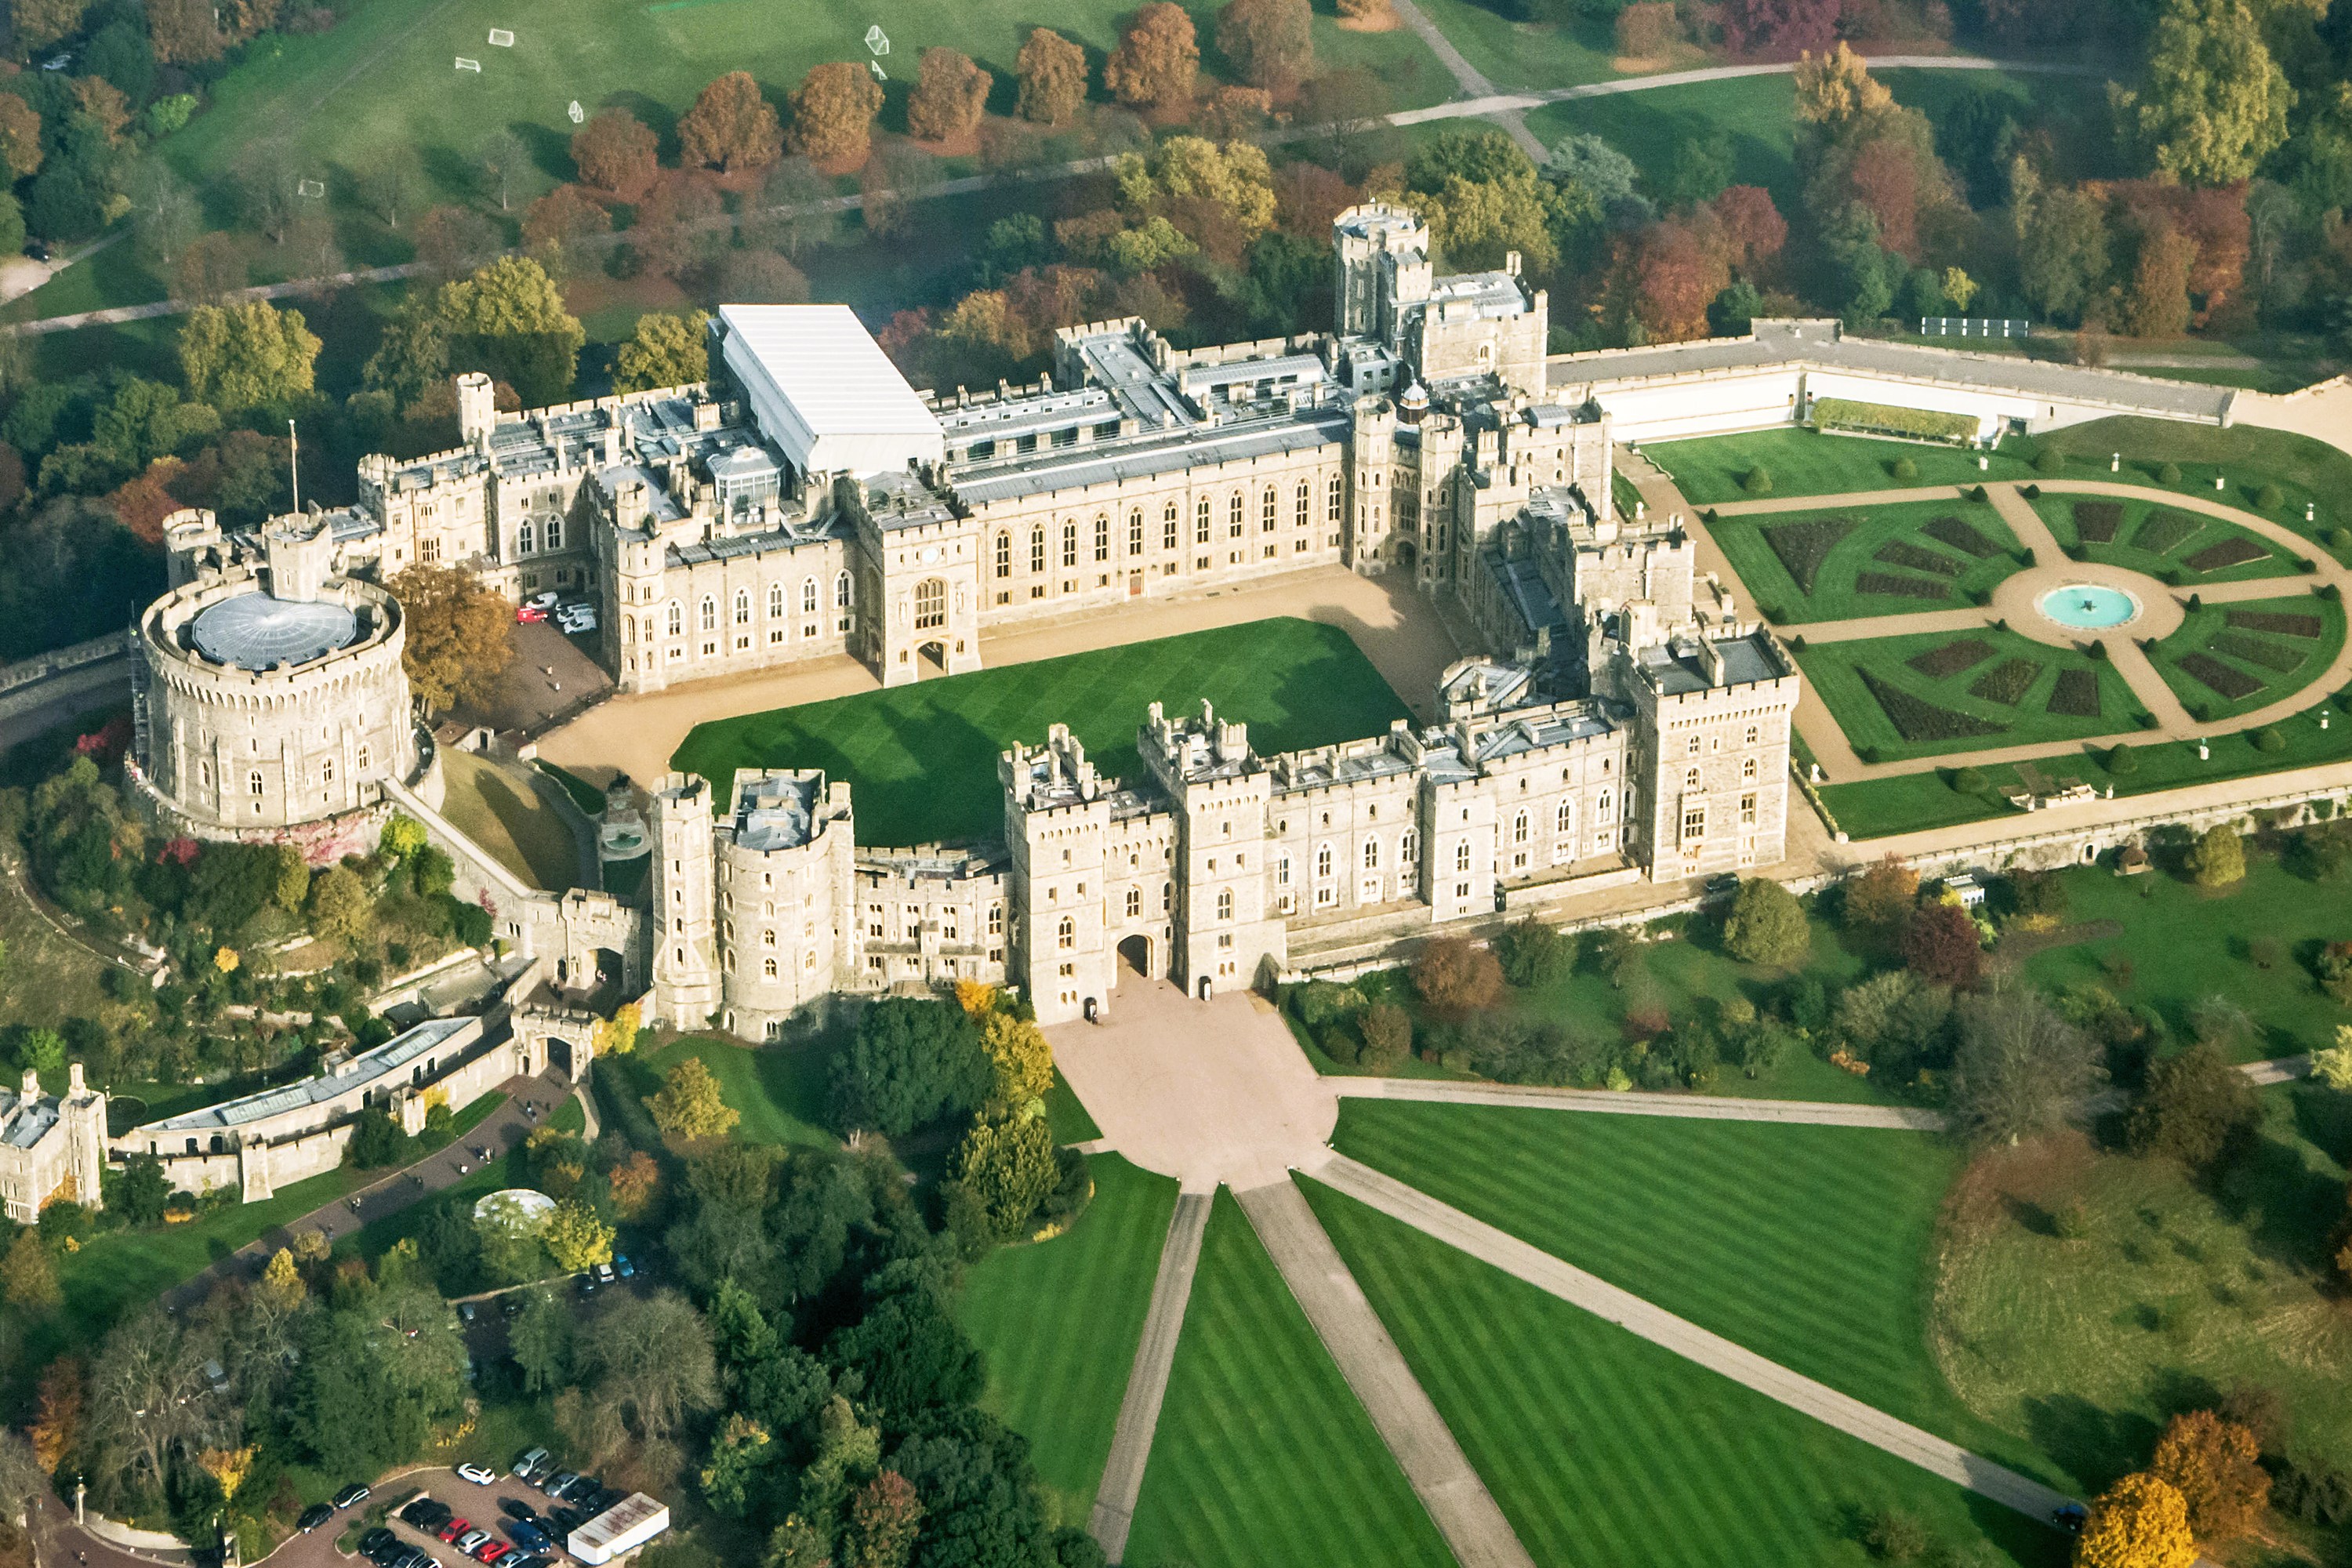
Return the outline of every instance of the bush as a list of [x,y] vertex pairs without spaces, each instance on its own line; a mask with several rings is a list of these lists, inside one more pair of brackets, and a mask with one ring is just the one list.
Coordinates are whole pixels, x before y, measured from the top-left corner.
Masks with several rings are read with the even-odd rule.
[[1989,494],[1985,486],[1980,483],[1971,487],[1968,493],[1969,500],[1982,504],[1989,500]]
[[2189,850],[2186,865],[2197,885],[2210,889],[2230,885],[2244,879],[2245,868],[2242,840],[2231,824],[2223,823],[2208,829]]
[[2325,541],[2333,549],[2339,551],[2352,551],[2352,530],[2338,526],[2327,530],[2325,535]]
[[2267,753],[2277,753],[2286,749],[2287,742],[2286,738],[2275,726],[2266,726],[2254,732],[2251,739],[2255,750]]
[[1988,787],[1989,780],[1984,773],[1974,767],[1965,767],[1955,771],[1950,779],[1950,787],[1958,793],[1966,795],[1979,795]]
[[2168,461],[2159,466],[2157,475],[2158,483],[2167,486],[2176,486],[2181,483],[2182,478],[2181,471],[2177,464]]
[[2089,658],[2103,662],[2108,659],[2109,653],[2104,639],[2099,639],[2093,642],[2087,651]]
[[2046,476],[2054,476],[2063,473],[2064,467],[2064,457],[2053,447],[2044,445],[2036,455],[2033,465],[2036,471]]
[[2137,1154],[2168,1156],[2194,1173],[2207,1173],[2242,1147],[2259,1114],[2254,1089],[2215,1045],[2201,1042],[2175,1056],[2154,1062],[2147,1069],[2146,1086],[2126,1123],[2126,1145]]
[[1772,478],[1765,467],[1759,465],[1748,471],[1741,480],[1741,488],[1748,494],[1758,496],[1769,495],[1773,487]]
[[1579,945],[1575,937],[1562,932],[1530,915],[1508,926],[1495,941],[1495,949],[1506,982],[1517,988],[1535,988],[1555,984],[1573,971]]
[[1410,1052],[1412,1035],[1411,1020],[1403,1008],[1389,1003],[1378,1003],[1365,1008],[1356,1020],[1364,1041],[1359,1058],[1360,1064],[1377,1071],[1391,1071],[1403,1061]]
[[1412,963],[1411,973],[1415,989],[1436,1016],[1457,1020],[1492,1006],[1502,991],[1503,974],[1493,952],[1457,937],[1435,937],[1425,943]]
[[2263,511],[2274,511],[2284,506],[2285,499],[2280,488],[2275,483],[2265,483],[2258,490],[2254,499],[2256,507]]
[[1811,952],[1811,936],[1805,914],[1796,897],[1777,882],[1759,877],[1742,881],[1726,921],[1724,937],[1727,952],[1742,962],[1772,966],[1789,966],[1800,962]]
[[2110,750],[2105,761],[2108,773],[2117,776],[2128,776],[2136,773],[2138,764],[2136,752],[2126,744],[2119,742]]
[[2021,494],[2028,500],[2039,500],[2042,491],[2038,484],[2029,482],[2021,488]]
[[1919,474],[1918,466],[1912,458],[1906,456],[1895,460],[1891,468],[1892,478],[1904,480],[1916,480]]

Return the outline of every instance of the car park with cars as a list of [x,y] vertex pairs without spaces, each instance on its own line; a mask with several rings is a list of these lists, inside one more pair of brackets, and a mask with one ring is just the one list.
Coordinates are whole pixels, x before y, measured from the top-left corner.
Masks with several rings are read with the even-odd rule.
[[453,1517],[443,1523],[436,1532],[440,1540],[446,1542],[456,1542],[462,1537],[471,1531],[473,1528],[469,1521],[461,1517]]
[[336,1493],[331,1501],[336,1510],[347,1510],[364,1500],[372,1495],[372,1489],[364,1484],[353,1482],[347,1485]]
[[298,1527],[302,1533],[310,1533],[331,1520],[336,1510],[331,1504],[321,1502],[311,1505],[302,1512],[298,1521]]

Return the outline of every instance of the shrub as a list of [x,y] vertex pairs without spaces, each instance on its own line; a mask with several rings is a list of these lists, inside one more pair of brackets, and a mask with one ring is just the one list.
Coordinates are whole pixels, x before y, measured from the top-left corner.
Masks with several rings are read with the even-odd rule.
[[2340,551],[2352,551],[2352,530],[2338,526],[2327,530],[2324,539],[2331,548]]
[[1499,963],[1491,952],[1457,937],[1436,937],[1425,943],[1412,963],[1411,973],[1415,989],[1434,1015],[1455,1021],[1493,1005],[1502,991],[1503,977]]
[[1726,921],[1724,937],[1727,952],[1742,962],[1784,967],[1801,962],[1811,951],[1811,931],[1803,910],[1793,893],[1769,879],[1753,878],[1742,882]]
[[2089,657],[2095,660],[2105,661],[2109,658],[2109,653],[2104,639],[2093,641],[2087,652]]
[[2126,1122],[2126,1145],[2137,1154],[2171,1157],[2194,1173],[2207,1173],[2242,1147],[2259,1113],[2253,1088],[2212,1043],[2200,1043],[2179,1054],[2150,1064],[2144,1089]]
[[2046,476],[2053,476],[2063,473],[2064,466],[2064,457],[2053,447],[2044,445],[2036,456],[2033,464],[2036,471]]
[[1979,795],[1988,787],[1989,780],[1984,773],[1974,767],[1964,767],[1955,771],[1950,779],[1950,787],[1958,793],[1966,795]]
[[1968,911],[1956,904],[1930,902],[1919,910],[1906,931],[1903,944],[1906,964],[1923,980],[1957,990],[1974,987],[1981,970],[1981,942],[1974,921]]
[[2252,743],[2256,750],[2267,753],[2277,753],[2286,749],[2287,742],[2286,738],[2275,726],[2266,726],[2255,731],[2252,737]]
[[1768,495],[1771,492],[1773,486],[1772,479],[1767,468],[1759,465],[1748,471],[1741,480],[1741,488],[1748,494],[1759,496]]
[[1505,979],[1515,987],[1528,988],[1546,986],[1565,978],[1574,968],[1578,947],[1577,939],[1529,915],[1507,927],[1495,941],[1495,948]]
[[1357,1020],[1364,1043],[1359,1059],[1360,1064],[1380,1071],[1392,1071],[1409,1054],[1412,1035],[1410,1017],[1402,1008],[1389,1003],[1377,1003],[1364,1009]]
[[2181,483],[2182,478],[2181,471],[2177,464],[2168,461],[2159,466],[2157,475],[2158,483],[2167,486],[2176,486]]
[[1986,487],[1980,483],[1972,487],[1968,493],[1970,500],[1979,503],[1988,502],[1989,496]]
[[2266,483],[2260,488],[2254,499],[2256,507],[2263,511],[2275,511],[2284,505],[2285,497],[2280,488],[2275,483]]
[[2042,491],[2038,484],[2029,482],[2021,487],[2021,493],[2027,500],[2039,500]]
[[2197,885],[2210,889],[2226,886],[2243,879],[2245,871],[2242,840],[2231,824],[2212,826],[2191,847],[2187,858],[2187,867]]
[[2110,773],[2117,776],[2128,776],[2136,773],[2138,765],[2137,752],[2126,744],[2119,742],[2110,750],[2105,759],[2105,766]]
[[1891,468],[1892,477],[1904,480],[1916,480],[1919,474],[1918,466],[1912,458],[1906,456],[1895,460]]

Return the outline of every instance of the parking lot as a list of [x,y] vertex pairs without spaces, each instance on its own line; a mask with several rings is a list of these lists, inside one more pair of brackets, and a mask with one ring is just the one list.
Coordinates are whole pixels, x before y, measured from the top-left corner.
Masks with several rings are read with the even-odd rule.
[[[501,1470],[485,1484],[491,1471],[438,1468],[413,1472],[378,1485],[366,1500],[332,1512],[307,1536],[299,1536],[278,1554],[286,1561],[337,1561],[332,1544],[377,1504],[392,1505],[382,1525],[362,1534],[362,1559],[380,1568],[552,1568],[571,1563],[562,1549],[571,1531],[624,1499],[624,1492],[564,1468],[551,1454],[533,1471],[539,1485]],[[302,1548],[324,1542],[324,1555]]]

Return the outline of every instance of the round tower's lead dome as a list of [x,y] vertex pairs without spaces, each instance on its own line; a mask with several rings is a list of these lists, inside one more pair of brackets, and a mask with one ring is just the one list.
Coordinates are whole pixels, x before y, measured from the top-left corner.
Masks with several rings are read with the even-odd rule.
[[350,645],[359,635],[359,620],[352,609],[329,601],[289,602],[257,591],[209,605],[196,615],[190,626],[190,639],[197,652],[217,663],[252,671],[294,668]]

